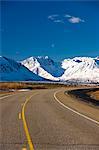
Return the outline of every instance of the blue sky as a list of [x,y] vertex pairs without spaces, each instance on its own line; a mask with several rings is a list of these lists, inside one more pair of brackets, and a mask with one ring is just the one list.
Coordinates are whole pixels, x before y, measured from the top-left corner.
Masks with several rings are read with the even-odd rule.
[[25,1],[21,2],[2,1],[1,6],[1,24],[0,31],[2,35],[1,46],[1,55],[2,55],[19,60],[26,58],[30,56],[40,56],[47,55],[53,58],[58,60],[70,57],[81,56],[93,56],[91,57],[99,56],[99,2],[91,2],[85,1],[79,2],[75,1],[67,2],[41,2],[35,2],[31,1],[29,2]]

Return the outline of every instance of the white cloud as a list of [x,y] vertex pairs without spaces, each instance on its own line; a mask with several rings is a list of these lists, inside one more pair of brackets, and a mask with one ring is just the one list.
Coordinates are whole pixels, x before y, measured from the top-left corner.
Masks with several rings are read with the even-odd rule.
[[72,16],[68,14],[64,15],[65,18],[69,18],[67,20],[71,23],[75,23],[86,22],[84,20],[78,17]]
[[48,19],[53,20],[57,19],[55,18],[59,16],[58,14],[53,14],[55,15],[50,15],[49,14]]
[[49,21],[50,20],[54,20],[54,17],[50,15],[51,16],[48,16]]
[[86,22],[78,17],[73,17],[73,16],[69,19],[67,20],[71,23],[75,23]]
[[55,23],[64,23],[62,19],[61,20],[60,15],[56,14],[55,14],[48,16],[48,19],[54,22]]
[[67,14],[63,16],[67,18],[73,17],[71,15]]
[[59,23],[64,23],[63,20],[55,20],[52,22]]
[[82,22],[86,22],[84,20],[78,17],[72,16],[68,14],[62,15],[56,14],[52,14],[54,15],[50,15],[49,14],[48,19],[54,22],[55,23],[64,23],[65,25],[65,20],[69,21],[70,23],[75,24]]

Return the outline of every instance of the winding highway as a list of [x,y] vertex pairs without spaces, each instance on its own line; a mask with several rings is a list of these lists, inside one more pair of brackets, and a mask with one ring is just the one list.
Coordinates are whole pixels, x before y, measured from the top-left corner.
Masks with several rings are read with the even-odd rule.
[[64,107],[59,103],[55,99],[54,95],[57,90],[58,89],[47,89],[43,90],[35,90],[24,92],[18,92],[18,93],[3,97],[0,100],[0,150],[99,150],[99,125],[96,123],[91,121]]

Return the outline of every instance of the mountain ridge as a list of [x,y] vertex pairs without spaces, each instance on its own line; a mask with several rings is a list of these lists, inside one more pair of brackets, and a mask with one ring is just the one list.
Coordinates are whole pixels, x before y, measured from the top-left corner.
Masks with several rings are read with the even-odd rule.
[[50,57],[46,56],[39,56],[37,57],[30,57],[25,60],[24,59],[21,63],[25,66],[30,70],[36,74],[39,74],[39,76],[44,77],[46,79],[57,81],[59,81],[59,79],[57,77],[61,76],[63,73],[64,71],[65,70],[60,67],[59,69],[60,64],[56,62],[53,61]]
[[0,56],[0,81],[23,81],[34,80],[32,81],[37,80],[37,81],[41,80],[39,81],[43,80],[43,79],[35,74],[29,70],[24,66],[22,64],[15,61],[6,57],[2,56]]
[[[17,74],[20,73],[20,78],[17,80],[28,80],[32,81],[35,80],[39,81],[43,80],[55,81],[60,82],[58,81],[66,82],[91,83],[99,83],[99,57],[97,56],[96,58],[88,57],[77,57],[65,59],[63,61],[59,62],[57,62],[53,60],[48,56],[43,56],[33,57],[33,56],[26,59],[20,62],[17,62],[8,58],[1,56],[0,59],[0,71],[2,76],[1,80],[5,78],[5,77],[4,77],[6,73],[6,78],[8,76],[9,80],[11,80],[10,74],[11,75],[11,70],[13,73],[13,74],[17,72]],[[21,74],[25,74],[26,78],[23,77],[25,76]],[[10,65],[7,65],[9,64],[5,61],[8,61]],[[5,63],[3,63],[3,58],[4,60]],[[5,72],[5,74],[3,73]],[[19,69],[20,68],[22,69]],[[10,73],[9,72],[10,70]]]

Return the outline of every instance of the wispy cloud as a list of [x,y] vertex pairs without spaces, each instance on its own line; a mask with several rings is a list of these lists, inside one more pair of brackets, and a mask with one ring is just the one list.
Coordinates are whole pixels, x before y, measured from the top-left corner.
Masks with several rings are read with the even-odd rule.
[[71,16],[70,14],[61,15],[57,14],[52,14],[54,15],[50,15],[49,14],[48,19],[54,22],[55,23],[62,23],[66,24],[66,21],[71,22],[69,23],[75,24],[83,22],[85,22],[85,20],[80,18],[80,17]]
[[65,18],[68,18],[73,17],[71,15],[67,14],[64,15]]
[[69,19],[68,20],[69,22],[75,24],[75,23],[86,22],[84,20],[79,18],[80,17],[73,17],[73,16]]
[[49,15],[48,18],[50,20],[54,20],[60,15],[56,14],[52,14],[54,15]]
[[65,23],[63,22],[65,21],[61,20],[57,19],[59,20],[55,20],[52,22],[59,23]]

